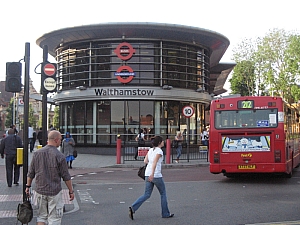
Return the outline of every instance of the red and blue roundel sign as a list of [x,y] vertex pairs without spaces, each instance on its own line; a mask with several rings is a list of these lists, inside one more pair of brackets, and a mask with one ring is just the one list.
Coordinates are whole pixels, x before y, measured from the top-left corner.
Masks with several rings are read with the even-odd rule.
[[[135,53],[135,49],[133,49],[132,45],[126,42],[122,42],[124,43],[119,44],[115,50],[114,51],[121,60],[126,61],[130,59],[133,55]],[[122,67],[121,65],[115,73],[115,76],[117,76],[117,79],[122,83],[127,83],[131,82],[135,74],[133,70],[130,66],[127,66],[123,65]]]
[[[127,83],[131,82],[133,78],[135,75],[135,74],[132,69],[131,67],[127,66],[122,66],[118,68],[117,72],[115,72],[115,76],[117,76],[117,79],[122,83]],[[126,71],[127,72],[122,72],[122,71]]]

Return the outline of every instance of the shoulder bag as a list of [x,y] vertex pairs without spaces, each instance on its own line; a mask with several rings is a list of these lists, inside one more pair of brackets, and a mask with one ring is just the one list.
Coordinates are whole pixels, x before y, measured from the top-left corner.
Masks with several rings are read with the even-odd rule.
[[23,224],[27,224],[32,220],[33,216],[33,209],[29,198],[28,198],[22,203],[18,204],[17,211],[17,220],[21,222]]
[[74,158],[77,158],[78,154],[77,150],[74,150],[73,153]]
[[174,139],[171,144],[172,146],[172,148],[178,148],[178,141]]
[[144,180],[145,180],[145,172],[147,165],[146,163],[145,165],[140,167],[138,171],[138,176]]
[[138,140],[138,145],[145,145],[145,141],[142,137],[140,133]]

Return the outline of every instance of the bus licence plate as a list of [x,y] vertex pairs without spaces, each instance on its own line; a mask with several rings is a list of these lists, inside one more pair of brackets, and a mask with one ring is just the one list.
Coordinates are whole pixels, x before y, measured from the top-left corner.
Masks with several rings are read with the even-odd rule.
[[242,170],[245,169],[256,169],[256,165],[238,165],[238,169]]

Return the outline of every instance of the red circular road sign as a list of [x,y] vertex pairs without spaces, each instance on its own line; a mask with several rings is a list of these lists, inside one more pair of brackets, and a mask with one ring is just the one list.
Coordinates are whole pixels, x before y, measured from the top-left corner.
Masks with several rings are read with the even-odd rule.
[[191,118],[189,117],[193,116],[194,112],[194,108],[191,106],[184,106],[182,110],[183,115],[187,118]]
[[114,51],[120,59],[124,60],[125,61],[131,58],[134,53],[135,53],[135,49],[133,49],[132,45],[126,42],[122,42],[124,43],[120,43]]
[[43,70],[44,74],[48,76],[53,76],[56,72],[56,67],[55,65],[51,63],[48,63],[44,65]]

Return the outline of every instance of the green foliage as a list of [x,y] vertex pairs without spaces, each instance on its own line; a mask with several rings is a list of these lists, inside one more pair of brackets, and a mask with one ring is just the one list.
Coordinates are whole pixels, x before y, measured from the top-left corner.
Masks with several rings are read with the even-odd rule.
[[233,93],[247,94],[252,95],[267,95],[280,96],[285,100],[289,102],[297,102],[299,98],[299,93],[300,91],[298,86],[300,70],[299,66],[300,58],[300,36],[298,35],[288,33],[283,30],[273,29],[265,37],[256,39],[255,41],[246,39],[237,46],[234,51],[234,59],[237,63],[236,69],[235,69],[231,80],[230,80]]
[[232,94],[241,94],[241,96],[250,96],[255,94],[255,82],[254,67],[253,62],[249,61],[242,61],[235,66],[232,77],[230,80],[231,86]]
[[29,111],[28,120],[28,124],[32,125],[33,129],[37,129],[37,119],[34,115],[34,111],[32,105],[33,104],[29,104]]
[[11,126],[13,123],[13,106],[14,100],[15,99],[11,98],[9,105],[6,110],[7,114],[6,115],[5,127],[7,127],[7,128]]
[[59,128],[59,107],[57,106],[55,106],[54,111],[53,121],[53,125],[55,128]]

